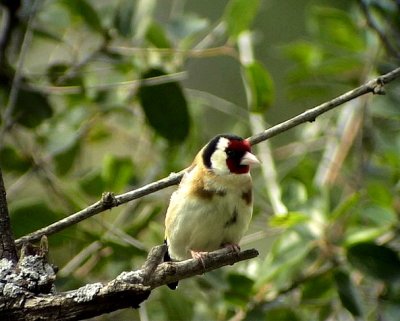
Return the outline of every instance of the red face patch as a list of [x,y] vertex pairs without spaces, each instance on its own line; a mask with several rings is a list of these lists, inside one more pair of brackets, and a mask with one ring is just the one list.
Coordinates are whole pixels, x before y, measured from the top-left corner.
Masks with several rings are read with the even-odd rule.
[[251,152],[251,148],[250,143],[246,140],[230,140],[229,144],[225,151],[228,155],[226,162],[229,169],[232,173],[239,174],[249,173],[250,165],[241,165],[240,163],[243,157],[246,152]]

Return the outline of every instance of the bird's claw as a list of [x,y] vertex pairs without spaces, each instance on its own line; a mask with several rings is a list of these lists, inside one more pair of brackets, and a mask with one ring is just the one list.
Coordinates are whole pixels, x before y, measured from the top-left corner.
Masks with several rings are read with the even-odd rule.
[[196,259],[200,261],[204,269],[205,269],[205,266],[204,257],[208,255],[208,252],[203,252],[199,251],[199,252],[191,250],[191,254],[193,259]]
[[232,243],[226,243],[222,245],[224,246],[222,247],[230,249],[232,252],[239,253],[241,250],[240,246],[238,244]]

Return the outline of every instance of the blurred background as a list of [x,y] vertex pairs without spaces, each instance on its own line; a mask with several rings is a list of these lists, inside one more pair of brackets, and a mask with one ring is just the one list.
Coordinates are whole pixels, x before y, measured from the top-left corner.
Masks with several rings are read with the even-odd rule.
[[[395,0],[324,1],[320,0],[232,0],[228,1],[162,0],[58,0],[5,0],[1,3],[0,58],[0,164],[5,180],[13,230],[17,238],[78,211],[97,201],[105,191],[121,194],[179,171],[189,165],[200,148],[216,134],[228,132],[247,137],[335,97],[395,68],[400,62],[400,3]],[[395,321],[400,314],[399,214],[400,210],[400,85],[396,81],[385,87],[386,96],[365,95],[325,114],[312,123],[305,124],[255,146],[254,151],[264,164],[253,170],[255,201],[252,225],[241,243],[243,249],[255,247],[261,252],[258,258],[183,281],[175,292],[163,287],[156,289],[139,310],[128,309],[101,316],[92,320],[370,320]],[[164,241],[164,214],[175,186],[101,213],[49,237],[50,260],[59,267],[57,291],[66,291],[94,282],[107,282],[123,271],[138,269],[143,263],[150,248]]]

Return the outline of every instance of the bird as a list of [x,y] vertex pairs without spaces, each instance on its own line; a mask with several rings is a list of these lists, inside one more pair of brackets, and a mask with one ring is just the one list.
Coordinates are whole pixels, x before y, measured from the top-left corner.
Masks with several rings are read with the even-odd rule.
[[[252,215],[253,208],[252,185],[252,179],[250,173],[250,166],[260,164],[259,160],[251,151],[251,145],[248,140],[232,134],[220,134],[211,139],[197,154],[192,164],[186,171],[177,189],[171,196],[165,219],[165,242],[167,246],[167,251],[164,257],[164,261],[179,261],[191,258],[199,259],[204,266],[203,258],[207,253],[223,247],[227,247],[236,252],[241,251],[238,243],[248,228]],[[177,282],[167,284],[172,289],[177,288]]]

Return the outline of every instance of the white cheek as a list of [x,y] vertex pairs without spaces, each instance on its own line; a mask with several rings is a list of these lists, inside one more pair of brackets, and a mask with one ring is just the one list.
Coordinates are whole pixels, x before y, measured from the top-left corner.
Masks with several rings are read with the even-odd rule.
[[231,173],[230,172],[226,164],[226,162],[227,156],[225,152],[217,149],[212,155],[211,158],[211,166],[214,172],[219,175],[227,174]]

